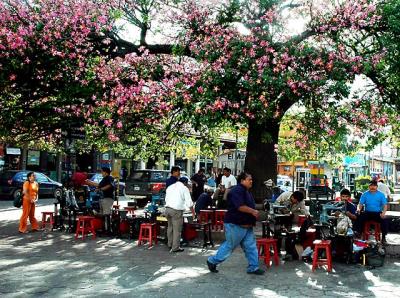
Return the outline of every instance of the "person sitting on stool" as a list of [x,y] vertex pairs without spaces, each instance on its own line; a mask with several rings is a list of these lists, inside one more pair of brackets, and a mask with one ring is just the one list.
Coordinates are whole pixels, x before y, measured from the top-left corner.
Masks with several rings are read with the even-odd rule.
[[208,207],[213,205],[213,203],[212,196],[214,192],[212,189],[208,188],[206,191],[201,194],[196,202],[195,207],[195,212],[197,217],[199,217],[200,211],[203,210],[208,209]]
[[299,215],[304,215],[309,216],[309,212],[306,208],[304,200],[304,196],[303,192],[299,191],[291,192],[288,191],[283,193],[277,198],[276,202],[280,205],[285,206],[289,209],[290,213],[292,216],[292,222],[293,224],[297,224],[299,219]]
[[[340,197],[337,198],[336,201],[340,202],[340,201],[344,203],[345,205],[345,215],[350,218],[354,225],[355,220],[356,222],[357,216],[356,214],[357,208],[352,202],[351,197],[351,192],[347,189],[342,189],[340,193]],[[338,217],[340,213],[338,210],[335,214],[336,217]]]
[[[216,190],[213,197],[214,201],[218,201],[218,208],[225,209],[227,204],[227,197],[229,192],[231,188],[237,185],[237,181],[235,177],[231,174],[231,169],[230,169],[226,167],[223,170],[223,174],[222,178],[221,183],[217,189]],[[221,194],[222,196],[222,202],[220,199]]]
[[[357,209],[357,214],[359,214],[355,224],[354,228],[360,235],[363,231],[365,222],[368,221],[374,221],[380,223],[381,227],[382,235],[382,242],[386,242],[386,235],[388,230],[387,221],[385,220],[385,216],[387,209],[387,201],[384,194],[378,190],[378,185],[376,180],[371,180],[369,184],[369,190],[364,193],[361,197]],[[361,211],[363,210],[363,205],[365,206],[363,214]]]

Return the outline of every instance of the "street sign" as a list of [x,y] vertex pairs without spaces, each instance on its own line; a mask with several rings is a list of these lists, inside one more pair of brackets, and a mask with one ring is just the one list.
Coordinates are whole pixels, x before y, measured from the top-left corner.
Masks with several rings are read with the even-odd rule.
[[86,138],[86,134],[83,128],[81,127],[72,127],[65,130],[63,130],[61,134],[65,137],[71,139],[84,139]]

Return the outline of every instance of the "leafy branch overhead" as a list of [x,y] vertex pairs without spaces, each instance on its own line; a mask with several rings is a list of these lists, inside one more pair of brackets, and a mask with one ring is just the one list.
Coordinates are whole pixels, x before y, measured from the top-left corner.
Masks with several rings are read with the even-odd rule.
[[[296,130],[310,133],[294,144],[298,149],[317,138],[329,145],[332,139],[341,139],[348,130],[360,139],[370,136],[378,137],[386,132],[383,128],[397,122],[399,75],[399,0],[381,1],[360,0],[335,2],[327,1],[232,0],[220,1],[204,1],[130,0],[114,1],[48,0],[38,1],[8,0],[0,3],[0,104],[1,136],[20,140],[40,138],[55,143],[63,143],[62,132],[72,127],[84,127],[88,139],[79,143],[83,146],[111,147],[127,154],[147,156],[158,155],[175,146],[185,134],[213,141],[216,134],[226,123],[232,127],[238,125],[248,128],[246,167],[254,172],[256,189],[262,180],[276,175],[276,147],[282,117],[295,104],[307,111]],[[360,75],[367,79],[368,87],[356,93],[350,86]],[[290,20],[298,20],[298,32],[289,31]]]

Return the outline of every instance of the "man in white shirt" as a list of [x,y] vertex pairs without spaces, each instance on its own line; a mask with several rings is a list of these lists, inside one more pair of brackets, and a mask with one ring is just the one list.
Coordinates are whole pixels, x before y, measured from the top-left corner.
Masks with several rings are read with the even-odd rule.
[[235,177],[231,174],[231,169],[225,167],[223,170],[223,174],[219,188],[217,188],[212,199],[217,200],[222,193],[223,195],[223,202],[226,202],[229,191],[232,187],[237,185],[237,181]]
[[167,238],[168,236],[168,247],[170,248],[170,252],[181,252],[185,250],[180,247],[180,243],[181,235],[183,224],[183,211],[189,209],[191,210],[193,217],[195,217],[194,209],[193,204],[189,190],[185,183],[188,184],[188,179],[185,177],[181,177],[177,182],[169,186],[166,190],[166,199],[165,197],[166,209],[165,213],[168,221]]
[[390,189],[384,182],[384,180],[380,179],[378,182],[378,191],[383,192],[388,202],[391,201],[391,194]]

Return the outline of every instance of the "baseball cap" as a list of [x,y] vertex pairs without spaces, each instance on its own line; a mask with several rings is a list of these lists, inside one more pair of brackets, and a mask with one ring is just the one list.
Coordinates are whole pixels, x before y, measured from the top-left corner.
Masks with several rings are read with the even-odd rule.
[[186,177],[181,177],[180,176],[179,181],[183,183],[188,183],[188,178]]

